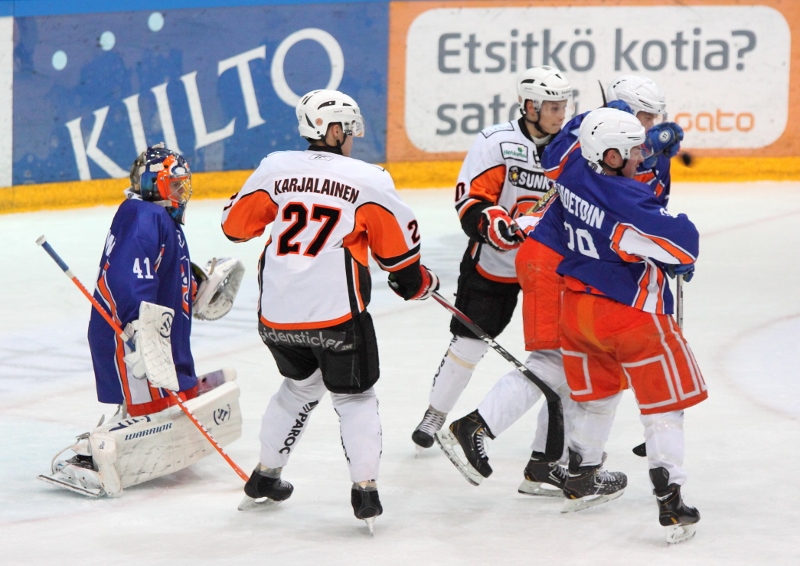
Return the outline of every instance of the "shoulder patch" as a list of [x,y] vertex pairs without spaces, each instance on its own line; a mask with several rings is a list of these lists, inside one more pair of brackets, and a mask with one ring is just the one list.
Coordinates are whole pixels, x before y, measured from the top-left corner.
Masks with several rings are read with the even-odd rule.
[[483,136],[487,138],[496,133],[502,131],[513,131],[514,129],[513,125],[510,121],[505,123],[497,124],[487,128],[482,131]]
[[527,163],[528,161],[528,147],[522,144],[511,142],[501,142],[500,145],[501,152],[503,159],[510,159]]

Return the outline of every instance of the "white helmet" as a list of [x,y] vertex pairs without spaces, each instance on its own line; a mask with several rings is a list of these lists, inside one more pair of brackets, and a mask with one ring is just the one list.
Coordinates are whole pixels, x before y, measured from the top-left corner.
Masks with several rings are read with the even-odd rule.
[[583,157],[593,163],[600,163],[608,149],[616,149],[625,160],[629,159],[632,148],[643,144],[646,138],[645,129],[636,117],[627,112],[611,108],[599,108],[589,113],[584,119],[580,128],[579,140]]
[[607,88],[607,101],[621,100],[627,103],[636,114],[641,111],[659,115],[665,120],[667,116],[664,92],[655,82],[648,78],[634,75],[622,75],[614,80]]
[[299,133],[302,137],[312,140],[319,140],[324,138],[331,123],[340,123],[347,135],[362,137],[364,133],[364,123],[358,106],[354,99],[344,93],[333,90],[315,90],[304,95],[298,103],[296,109]]
[[525,70],[520,76],[517,83],[521,111],[524,115],[524,101],[533,100],[534,108],[538,113],[543,101],[561,101],[565,100],[571,105],[573,94],[573,88],[564,75],[556,68],[548,66],[539,66]]

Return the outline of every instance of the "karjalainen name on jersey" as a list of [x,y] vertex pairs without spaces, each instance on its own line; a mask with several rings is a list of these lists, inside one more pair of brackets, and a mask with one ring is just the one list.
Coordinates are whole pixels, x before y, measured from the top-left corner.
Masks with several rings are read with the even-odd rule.
[[320,183],[320,178],[309,177],[297,178],[293,177],[274,181],[274,191],[275,195],[287,192],[312,192],[322,194],[327,194],[347,201],[351,203],[355,203],[359,195],[359,190],[345,184],[325,179]]

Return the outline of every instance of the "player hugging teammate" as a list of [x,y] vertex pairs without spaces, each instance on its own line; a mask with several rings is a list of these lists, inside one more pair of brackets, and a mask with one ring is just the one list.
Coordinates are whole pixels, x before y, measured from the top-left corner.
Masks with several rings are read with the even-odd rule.
[[[531,234],[516,254],[516,281],[523,289],[523,320],[526,349],[532,351],[524,365],[561,396],[565,419],[566,447],[561,460],[543,452],[547,433],[547,406],[543,405],[520,493],[566,497],[563,512],[581,510],[621,496],[628,482],[624,473],[604,471],[604,447],[623,388],[630,382],[639,403],[645,432],[650,477],[659,505],[659,522],[667,528],[667,541],[676,543],[691,537],[700,513],[683,503],[680,490],[687,477],[683,469],[683,410],[707,398],[706,386],[689,347],[671,316],[674,304],[666,276],[691,278],[698,251],[698,232],[684,214],[673,218],[666,211],[670,190],[670,158],[677,154],[684,134],[678,125],[667,121],[664,94],[651,79],[626,74],[613,81],[608,90],[608,107],[574,117],[552,140],[548,138],[538,164],[556,182],[552,191],[528,215],[512,220],[508,209],[492,210],[485,179],[494,173],[495,183],[517,180],[518,167],[504,169],[484,162],[470,174],[465,173],[477,149],[510,125],[498,125],[484,131],[468,154],[459,181],[470,188],[457,208],[483,206],[486,230],[483,239],[500,253],[518,248],[513,236],[528,230]],[[465,335],[455,336],[434,380],[429,409],[412,437],[419,446],[430,446],[433,435],[459,470],[475,486],[491,474],[485,440],[496,437],[533,406],[542,393],[517,369],[502,377],[473,412],[451,424],[448,430],[438,432],[487,346]],[[487,279],[488,270],[482,266],[480,231],[464,256],[457,303],[493,337],[504,327],[517,298],[509,280],[505,301],[482,311],[503,287],[495,282],[496,293],[477,293],[464,300],[470,266],[480,274],[472,281]],[[528,110],[523,79],[535,69],[524,72],[518,85],[522,112]],[[666,366],[651,363],[653,359],[671,360]]]

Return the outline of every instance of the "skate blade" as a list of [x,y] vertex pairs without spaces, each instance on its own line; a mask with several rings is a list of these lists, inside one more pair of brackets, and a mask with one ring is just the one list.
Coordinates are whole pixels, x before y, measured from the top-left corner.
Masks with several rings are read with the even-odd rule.
[[449,430],[440,430],[435,435],[435,439],[448,458],[470,484],[476,486],[480,485],[484,477],[470,464],[466,460],[462,460],[456,451],[455,447],[463,451],[457,440]]
[[371,517],[369,518],[363,519],[367,526],[370,534],[372,536],[374,536],[374,525],[375,517]]
[[415,459],[419,458],[422,456],[425,449],[421,446],[415,444]]
[[565,499],[564,505],[562,508],[561,513],[570,513],[579,511],[609,502],[619,497],[624,493],[624,489],[612,494],[592,496],[576,499]]
[[523,481],[518,488],[518,493],[526,495],[535,496],[556,498],[557,497],[563,498],[564,495],[562,490],[548,484],[541,482],[534,482],[527,480],[523,480]]
[[274,507],[281,502],[270,499],[266,497],[257,499],[252,498],[248,496],[245,496],[240,503],[238,507],[238,511],[245,511],[262,510]]
[[694,537],[696,533],[696,525],[692,524],[686,524],[684,525],[674,525],[666,527],[666,539],[668,544],[677,544],[688,540]]
[[47,483],[91,498],[99,498],[103,493],[102,488],[87,488],[53,476],[39,475],[37,478]]

